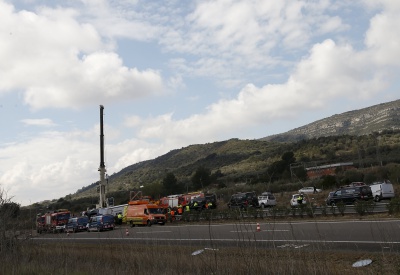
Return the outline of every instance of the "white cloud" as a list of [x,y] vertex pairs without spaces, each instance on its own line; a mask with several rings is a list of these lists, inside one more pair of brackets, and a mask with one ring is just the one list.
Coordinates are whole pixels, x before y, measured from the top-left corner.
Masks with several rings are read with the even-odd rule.
[[[0,183],[3,188],[11,193],[19,193],[22,191],[27,194],[31,193],[31,198],[39,199],[43,200],[57,197],[61,193],[74,193],[76,190],[97,180],[98,176],[97,169],[99,165],[98,156],[98,134],[93,131],[88,140],[84,137],[88,137],[87,133],[79,132],[66,133],[58,132],[45,132],[39,137],[33,138],[29,141],[24,143],[17,143],[0,149],[2,171],[4,171],[0,176]],[[26,201],[29,197],[29,195],[24,197]]]
[[37,126],[50,127],[58,125],[56,124],[50,119],[25,119],[21,120],[21,122],[27,125]]
[[398,5],[392,10],[386,11],[377,15],[372,18],[370,28],[367,33],[365,41],[366,45],[370,48],[371,52],[371,58],[375,59],[376,64],[386,66],[386,65],[395,66],[399,66],[398,58],[392,58],[400,55],[400,38],[399,34],[400,24],[400,19],[398,15],[400,11],[400,5]]
[[243,88],[234,100],[222,100],[209,106],[204,114],[196,114],[186,119],[174,121],[171,113],[159,116],[142,123],[140,138],[153,138],[164,139],[166,144],[170,143],[179,146],[184,140],[186,145],[204,140],[221,139],[229,138],[235,132],[270,122],[277,119],[285,119],[294,117],[304,110],[317,111],[325,107],[326,103],[342,98],[350,99],[355,101],[361,98],[370,98],[384,88],[386,83],[382,76],[382,72],[374,73],[370,68],[375,66],[374,61],[369,59],[370,52],[356,52],[350,45],[337,45],[331,40],[327,40],[322,43],[314,45],[309,56],[304,58],[297,66],[286,83],[282,84],[269,85],[259,88],[254,85],[250,84]]
[[77,108],[96,102],[108,101],[112,102],[159,94],[163,92],[163,82],[159,72],[150,69],[142,71],[124,66],[120,57],[114,52],[110,51],[110,45],[105,44],[98,33],[92,25],[77,22],[77,12],[71,9],[56,8],[58,9],[43,8],[36,13],[25,11],[15,12],[10,5],[0,2],[1,15],[0,20],[0,38],[2,42],[0,49],[0,57],[2,61],[0,65],[0,93],[9,92],[15,90],[25,90],[24,99],[26,104],[35,109],[51,107],[56,108]]

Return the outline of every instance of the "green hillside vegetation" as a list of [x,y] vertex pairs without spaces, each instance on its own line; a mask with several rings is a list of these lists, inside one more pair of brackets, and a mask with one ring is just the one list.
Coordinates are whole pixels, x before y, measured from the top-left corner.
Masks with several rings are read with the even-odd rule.
[[[155,159],[141,162],[127,167],[119,172],[109,176],[107,196],[114,198],[116,205],[129,202],[129,192],[133,190],[141,190],[144,195],[149,195],[155,198],[168,195],[200,190],[212,192],[227,200],[232,193],[239,191],[254,190],[260,193],[265,191],[280,192],[289,192],[297,190],[302,186],[316,185],[325,189],[331,189],[352,181],[362,181],[369,183],[378,180],[388,179],[397,184],[400,176],[400,130],[384,132],[361,136],[351,136],[347,135],[317,138],[295,142],[279,142],[260,140],[245,140],[233,139],[225,141],[204,144],[193,145],[172,151]],[[51,202],[48,208],[68,208],[76,211],[88,208],[94,207],[98,200],[97,182],[79,190],[75,193]],[[347,171],[337,171],[336,177],[327,176],[317,180],[308,180],[304,168],[321,165],[338,163],[353,162],[357,170]],[[43,205],[35,204],[36,208],[43,208]]]

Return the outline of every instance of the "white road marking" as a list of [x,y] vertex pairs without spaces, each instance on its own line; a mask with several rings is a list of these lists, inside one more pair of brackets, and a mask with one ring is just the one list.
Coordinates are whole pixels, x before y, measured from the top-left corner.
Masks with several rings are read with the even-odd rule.
[[142,234],[157,233],[170,233],[173,231],[134,231],[131,233],[136,234]]
[[[78,238],[69,236],[69,237],[48,238],[36,237],[32,238],[32,240],[91,240],[96,241],[103,240],[101,241],[118,240],[128,240],[126,239],[134,240],[169,241],[179,240],[180,241],[203,241],[206,239],[176,238],[178,239],[158,238],[157,239],[151,238],[135,238],[134,235],[138,232],[134,232],[128,237],[124,237],[102,238]],[[400,244],[400,241],[359,241],[361,240],[353,241],[347,240],[343,241],[323,240],[307,240],[293,239],[295,240],[285,239],[262,240],[252,239],[248,239],[247,242],[269,242],[274,243],[281,242],[286,243],[290,242],[297,243],[343,243],[366,244],[383,244],[387,245],[392,244]],[[237,242],[240,240],[236,239],[212,239],[212,241],[219,242]]]

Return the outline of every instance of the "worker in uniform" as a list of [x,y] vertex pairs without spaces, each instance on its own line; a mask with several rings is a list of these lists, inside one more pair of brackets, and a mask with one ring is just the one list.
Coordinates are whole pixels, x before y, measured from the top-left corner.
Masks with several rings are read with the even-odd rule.
[[183,211],[182,205],[180,204],[179,203],[177,210],[178,214],[181,215],[182,215]]
[[302,206],[303,199],[303,195],[302,194],[299,194],[298,198],[297,196],[297,202],[299,207]]
[[190,221],[190,207],[188,203],[185,207],[184,215],[184,219],[187,221]]
[[117,216],[118,220],[118,224],[121,225],[122,223],[122,219],[123,217],[121,212],[119,212]]
[[175,211],[176,210],[172,209],[170,211],[170,222],[173,222],[175,219]]
[[211,201],[207,203],[207,208],[210,209],[212,208],[212,202]]

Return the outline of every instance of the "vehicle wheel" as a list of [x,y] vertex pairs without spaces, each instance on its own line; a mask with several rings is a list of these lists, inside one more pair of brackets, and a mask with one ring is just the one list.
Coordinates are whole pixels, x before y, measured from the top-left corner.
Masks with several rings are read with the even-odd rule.
[[380,197],[378,196],[379,195],[375,196],[375,201],[378,202],[380,201]]
[[162,225],[162,226],[166,224],[163,222],[159,224]]
[[332,201],[333,202],[330,202],[331,207],[332,206],[336,206],[336,203]]
[[151,227],[152,224],[151,223],[149,219],[147,222],[147,226],[150,227]]

